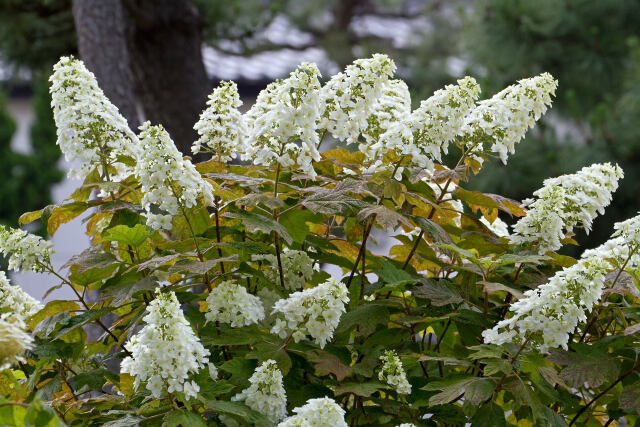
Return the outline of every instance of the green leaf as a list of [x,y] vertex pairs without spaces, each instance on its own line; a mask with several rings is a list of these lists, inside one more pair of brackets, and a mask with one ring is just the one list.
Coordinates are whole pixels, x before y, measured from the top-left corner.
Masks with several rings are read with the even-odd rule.
[[337,381],[341,382],[345,378],[349,376],[353,373],[353,369],[345,364],[341,359],[333,354],[324,351],[316,350],[305,355],[308,360],[313,363],[317,375],[322,376],[332,374],[336,376]]
[[137,265],[137,270],[140,271],[147,269],[154,270],[182,256],[182,254],[173,254],[151,258]]
[[284,203],[281,199],[277,198],[265,193],[251,193],[234,201],[237,206],[257,206],[261,204],[272,210],[278,209],[284,207]]
[[33,331],[37,337],[48,338],[52,335],[59,325],[63,325],[73,316],[68,312],[60,312],[45,319],[36,326]]
[[445,365],[456,366],[463,366],[468,367],[472,365],[469,361],[455,358],[456,357],[444,356],[439,355],[436,353],[432,353],[432,354],[420,356],[417,362],[426,361],[437,361],[441,362]]
[[165,415],[164,420],[163,427],[189,427],[208,426],[201,417],[190,411],[186,410],[175,410],[170,412]]
[[0,426],[24,426],[25,424],[24,419],[27,413],[27,409],[21,406],[15,405],[8,405],[4,406],[0,406]]
[[40,358],[76,358],[81,354],[84,348],[84,344],[82,342],[76,343],[68,343],[60,340],[45,342],[38,340],[36,346],[32,351]]
[[540,255],[531,255],[509,254],[504,254],[498,258],[498,264],[501,266],[519,263],[523,263],[530,264],[539,265],[552,259],[550,256]]
[[220,262],[230,262],[237,261],[237,256],[236,254],[226,257],[211,259],[206,261],[202,261],[189,259],[181,259],[169,268],[169,273],[187,272],[199,275],[203,275],[214,268],[218,266]]
[[[72,273],[69,277],[69,280],[74,284],[85,287],[90,285],[99,281],[103,281],[112,277],[116,274],[119,266],[117,263],[107,265],[107,267],[99,268],[83,269],[77,265],[71,268]],[[81,273],[80,270],[84,270]]]
[[317,213],[331,215],[336,214],[344,216],[350,216],[369,205],[362,200],[354,198],[348,195],[346,191],[340,191],[340,189],[315,188],[311,189],[315,192],[302,200],[301,204],[312,212]]
[[217,327],[213,324],[208,324],[205,328],[201,329],[200,334],[201,340],[203,344],[220,346],[227,345],[250,345],[259,341],[264,335],[257,326],[254,325],[240,328],[228,328],[223,326]]
[[566,421],[562,415],[550,409],[549,407],[543,406],[542,409],[542,417],[540,417],[543,422],[539,424],[548,427],[566,427],[567,425]]
[[268,343],[264,342],[254,345],[255,350],[245,356],[250,359],[257,359],[261,363],[270,359],[276,361],[284,377],[287,375],[292,366],[292,362],[287,352],[280,343]]
[[396,229],[401,223],[410,227],[413,227],[409,220],[403,215],[383,205],[376,205],[374,206],[370,206],[360,210],[357,215],[357,217],[361,222],[365,222],[370,217],[374,217],[376,222],[377,222],[383,230]]
[[417,281],[418,279],[413,278],[410,274],[405,271],[398,268],[388,260],[384,259],[380,260],[381,269],[376,271],[379,277],[385,282],[391,284],[402,282],[413,281]]
[[336,335],[351,331],[354,327],[359,326],[361,335],[366,336],[374,332],[378,324],[387,324],[390,315],[388,310],[385,306],[376,304],[365,304],[356,307],[356,308],[346,313],[342,316],[338,327],[336,331]]
[[491,397],[495,388],[495,384],[490,380],[486,378],[478,378],[478,380],[471,382],[466,386],[464,395],[466,400],[467,400],[474,405],[478,405]]
[[619,404],[621,408],[628,412],[640,413],[640,383],[633,383],[624,387],[623,391],[620,393],[619,400]]
[[80,308],[79,304],[74,301],[66,300],[55,300],[47,303],[44,308],[34,315],[29,321],[30,330],[34,330],[37,325],[44,320],[56,314],[67,311],[72,311],[79,310]]
[[386,385],[378,382],[366,382],[362,383],[345,383],[337,385],[334,390],[334,395],[337,396],[347,393],[351,393],[363,397],[369,397],[377,391],[381,389],[385,389],[390,388]]
[[88,248],[81,253],[70,258],[64,266],[62,267],[71,269],[72,267],[77,266],[73,271],[76,273],[82,273],[93,268],[103,269],[113,264],[118,262],[117,258],[108,252],[98,251],[94,248]]
[[463,377],[446,379],[441,381],[437,381],[431,382],[421,388],[421,390],[430,391],[440,390],[441,392],[431,397],[429,400],[429,405],[442,405],[450,403],[460,396],[465,388],[472,383],[483,378],[465,376]]
[[455,191],[455,198],[465,201],[474,211],[479,207],[492,208],[497,208],[507,213],[511,216],[515,216],[520,217],[526,215],[526,211],[524,211],[518,202],[499,195],[488,193],[482,193],[478,191],[472,191],[466,190],[458,186]]
[[451,282],[444,279],[421,279],[421,285],[413,288],[411,293],[420,298],[429,299],[433,305],[438,307],[450,304],[455,304],[461,302],[462,298],[451,289],[449,285]]
[[473,416],[471,419],[471,424],[475,426],[483,426],[506,427],[507,423],[506,425],[504,410],[494,403],[489,401],[488,403],[479,408],[477,412]]
[[19,221],[18,222],[20,226],[28,224],[32,222],[41,218],[43,210],[41,208],[40,210],[29,212],[24,213],[19,217]]
[[511,294],[517,298],[522,298],[523,293],[506,285],[499,283],[495,282],[481,281],[476,282],[483,285],[484,289],[488,294],[492,294],[501,291],[505,291]]
[[148,276],[140,280],[133,282],[129,282],[121,283],[101,288],[102,295],[101,296],[102,300],[109,298],[113,298],[112,305],[117,306],[128,300],[136,293],[142,291],[153,291],[158,285],[157,281],[155,280],[153,276]]
[[234,415],[251,424],[263,423],[268,422],[267,418],[263,415],[251,409],[242,403],[238,402],[231,402],[219,400],[211,400],[199,397],[200,401],[216,413],[221,413]]
[[99,368],[83,373],[74,376],[69,379],[75,390],[78,391],[86,385],[92,390],[102,391],[102,389],[107,379],[110,379],[113,383],[117,383],[117,375],[107,369]]
[[437,223],[430,219],[419,217],[414,217],[414,220],[426,235],[431,238],[432,242],[448,244],[453,243],[453,242],[449,234]]
[[208,369],[201,371],[206,378],[204,382],[200,387],[199,394],[203,397],[207,399],[214,399],[218,396],[226,394],[230,392],[236,388],[236,386],[227,382],[223,380],[219,380],[214,382],[209,379]]
[[485,366],[484,371],[484,375],[491,376],[495,374],[500,373],[508,374],[512,372],[512,367],[508,360],[504,359],[490,359],[485,361],[484,360]]
[[116,241],[135,247],[139,246],[152,234],[152,230],[141,224],[136,224],[133,228],[126,225],[118,225],[109,229],[104,233],[103,238],[104,241]]
[[174,216],[173,223],[172,234],[176,236],[179,239],[187,239],[192,238],[194,233],[197,237],[208,230],[211,225],[211,220],[210,215],[206,207],[202,206],[197,206],[185,210],[188,221],[188,223],[183,214],[175,217]]
[[248,232],[261,232],[265,234],[269,234],[272,232],[277,232],[288,244],[292,244],[294,241],[284,226],[280,224],[271,218],[266,217],[253,212],[245,211],[238,212],[227,212],[223,214],[224,217],[240,219]]
[[135,427],[139,426],[144,419],[142,418],[130,415],[126,415],[128,416],[104,423],[103,427]]
[[51,210],[50,216],[47,220],[47,231],[52,237],[61,225],[70,221],[78,216],[87,210],[89,206],[87,203],[79,202],[75,202],[55,207]]
[[36,398],[31,404],[24,418],[24,423],[23,425],[31,427],[57,427],[66,425],[61,422],[52,408],[46,405],[43,405],[40,399]]
[[231,378],[232,379],[228,380],[235,384],[241,384],[245,383],[248,378],[253,374],[255,369],[257,365],[256,361],[248,359],[244,359],[236,357],[218,366],[220,370],[231,374]]
[[617,378],[619,371],[619,364],[616,359],[601,351],[591,348],[593,346],[587,346],[583,349],[576,345],[576,348],[586,352],[585,353],[556,350],[552,351],[548,358],[549,361],[562,365],[567,365],[560,373],[560,377],[567,382],[568,385],[576,388],[581,387],[587,382],[591,388],[596,388]]
[[65,335],[73,330],[78,327],[91,322],[97,319],[114,310],[115,307],[103,307],[98,309],[88,310],[76,316],[72,316],[65,322],[60,322],[63,326],[57,334],[53,339],[57,339]]
[[309,234],[309,227],[306,222],[314,223],[318,223],[322,221],[322,217],[307,210],[296,209],[292,209],[279,217],[279,223],[283,225],[289,232],[295,242],[302,243]]

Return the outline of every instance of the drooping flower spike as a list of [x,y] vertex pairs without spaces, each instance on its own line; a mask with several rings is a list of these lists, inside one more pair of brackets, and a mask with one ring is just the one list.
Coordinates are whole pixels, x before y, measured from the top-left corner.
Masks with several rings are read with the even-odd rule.
[[70,176],[82,179],[95,169],[106,179],[113,181],[121,180],[133,172],[131,167],[119,160],[121,156],[133,157],[138,143],[136,135],[130,129],[126,120],[104,94],[98,85],[95,76],[85,67],[83,62],[72,57],[62,57],[54,67],[54,72],[49,79],[51,83],[50,90],[52,100],[51,104],[57,129],[57,143],[68,161],[81,164],[69,170]]
[[530,245],[536,245],[540,254],[559,249],[562,245],[561,240],[576,227],[584,228],[589,233],[593,221],[598,214],[604,214],[604,208],[612,201],[612,193],[618,188],[618,180],[624,176],[621,167],[607,163],[586,166],[576,173],[544,180],[544,187],[534,192],[535,199],[524,200],[523,204],[528,207],[527,215],[519,220],[514,227],[514,231],[510,238],[511,244]]
[[561,347],[567,350],[570,334],[575,331],[579,323],[585,321],[594,304],[600,300],[604,286],[606,273],[624,268],[637,269],[640,264],[638,253],[640,246],[640,215],[617,224],[611,239],[595,249],[585,251],[577,263],[558,272],[545,284],[536,289],[525,292],[523,298],[512,304],[509,309],[513,316],[499,322],[494,328],[485,330],[482,334],[486,343],[503,344],[508,342],[522,343],[525,339],[543,352],[551,348]]

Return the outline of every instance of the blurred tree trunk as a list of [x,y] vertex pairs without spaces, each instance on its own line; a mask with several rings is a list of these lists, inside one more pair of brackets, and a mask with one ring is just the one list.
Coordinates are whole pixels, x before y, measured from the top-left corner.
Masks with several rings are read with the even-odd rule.
[[204,23],[195,6],[188,0],[122,0],[125,18],[127,42],[133,70],[140,92],[146,118],[154,124],[162,124],[168,131],[183,154],[190,154],[190,147],[197,137],[193,127],[205,105],[210,86],[202,58],[202,30]]
[[124,16],[120,0],[73,0],[72,8],[76,29],[79,53],[87,68],[95,74],[100,86],[106,95],[127,120],[131,128],[135,131],[140,123],[137,111],[137,98],[135,88],[135,82],[128,49],[126,45]]

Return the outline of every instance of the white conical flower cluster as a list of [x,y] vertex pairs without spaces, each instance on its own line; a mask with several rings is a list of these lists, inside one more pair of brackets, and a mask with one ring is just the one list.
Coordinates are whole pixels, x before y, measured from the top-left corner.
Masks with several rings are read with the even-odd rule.
[[399,394],[410,394],[412,386],[408,381],[401,362],[396,352],[392,350],[387,350],[380,358],[383,364],[382,368],[378,375],[379,380],[384,381],[390,386]]
[[328,426],[337,427],[348,427],[345,418],[345,411],[332,399],[326,397],[322,398],[309,399],[306,404],[293,410],[297,414],[278,424],[278,427],[324,427]]
[[277,301],[274,306],[273,311],[277,318],[271,332],[284,338],[291,334],[296,343],[309,336],[322,348],[332,339],[334,330],[338,326],[341,316],[345,311],[345,305],[349,300],[347,287],[334,279],[330,279],[316,287],[293,293],[287,298]]
[[42,304],[29,295],[21,287],[12,285],[4,272],[0,270],[0,313],[9,313],[20,318],[21,320],[26,322],[28,319],[43,308]]
[[297,164],[303,172],[313,177],[317,176],[312,165],[312,161],[320,161],[320,156],[317,147],[319,143],[316,125],[322,106],[320,96],[320,72],[315,64],[303,63],[286,79],[272,83],[258,95],[256,102],[245,115],[248,131],[247,143],[242,158],[251,161],[257,165],[269,165],[278,164],[285,169]]
[[259,297],[249,294],[244,286],[228,281],[223,281],[211,290],[206,300],[208,306],[208,310],[205,315],[207,321],[227,323],[234,327],[239,327],[246,326],[257,323],[263,319],[265,315],[263,305]]
[[112,182],[122,179],[131,173],[131,168],[119,161],[118,157],[124,155],[132,156],[130,149],[137,144],[137,138],[115,106],[108,100],[99,86],[94,75],[84,66],[83,62],[72,57],[62,57],[54,67],[54,72],[50,78],[53,113],[57,128],[57,142],[68,161],[81,163],[78,169],[71,169],[68,175],[83,178],[96,168],[106,179],[107,173]]
[[325,109],[321,116],[318,127],[327,130],[334,138],[352,143],[357,141],[359,135],[369,127],[368,119],[376,106],[378,100],[383,94],[396,68],[395,64],[388,56],[381,54],[374,54],[371,58],[357,60],[352,64],[346,67],[345,71],[334,76],[322,87],[321,94]]
[[208,364],[209,351],[203,347],[189,323],[185,318],[174,292],[163,293],[157,288],[155,298],[147,308],[147,313],[143,319],[146,324],[142,330],[130,340],[126,346],[133,356],[125,358],[121,364],[121,371],[134,376],[134,386],[137,390],[141,384],[145,385],[155,398],[159,398],[168,393],[183,392],[187,398],[196,397],[200,387],[193,381],[188,381],[189,377],[196,374]]
[[287,400],[285,391],[282,381],[282,374],[278,367],[276,362],[272,360],[267,360],[260,365],[249,379],[250,386],[230,399],[236,401],[241,400],[252,409],[266,416],[272,423],[276,424],[287,416],[286,405]]
[[616,225],[612,239],[595,249],[585,251],[578,263],[555,274],[548,283],[540,286],[536,289],[525,292],[524,297],[510,306],[513,316],[500,322],[492,329],[484,330],[483,336],[486,343],[502,344],[506,342],[520,343],[525,339],[529,339],[531,343],[546,352],[550,348],[564,347],[566,350],[570,334],[574,332],[579,323],[587,320],[586,313],[590,312],[594,304],[601,298],[605,277],[608,272],[622,269],[631,252],[632,257],[626,267],[634,269],[640,265],[640,258],[637,254],[640,243],[640,215]]
[[520,80],[514,85],[509,86],[489,99],[481,101],[475,109],[467,116],[462,132],[470,145],[487,142],[491,143],[490,149],[499,154],[502,161],[506,164],[508,155],[515,153],[515,145],[524,137],[526,133],[545,112],[550,105],[558,83],[550,74],[544,73],[534,77]]
[[[619,222],[614,225],[615,232],[613,233],[612,238],[597,248],[585,250],[582,256],[583,258],[590,257],[599,257],[606,260],[611,263],[612,267],[616,270],[624,268],[631,270],[637,269],[640,265],[640,255],[637,247],[640,243],[640,215],[622,222]],[[628,252],[632,251],[630,259]]]
[[221,81],[219,86],[209,95],[208,106],[201,115],[194,128],[201,137],[192,146],[192,153],[207,152],[212,153],[218,161],[225,162],[230,160],[243,150],[243,140],[247,134],[242,115],[238,109],[242,105],[236,83],[231,81]]
[[[165,129],[161,126],[153,126],[148,121],[141,126],[140,140],[141,148],[137,154],[137,163],[135,169],[135,173],[142,187],[143,196],[142,204],[147,212],[147,225],[155,229],[172,229],[172,217],[182,208],[189,208],[197,205],[198,199],[203,198],[206,206],[211,206],[214,202],[213,189],[210,183],[206,182],[188,159],[184,159],[178,150]],[[152,205],[156,206],[165,213],[152,213]]]
[[411,114],[411,99],[408,87],[405,82],[401,80],[394,79],[387,81],[383,88],[381,96],[377,99],[367,120],[368,126],[361,134],[366,142],[359,144],[359,150],[365,154],[366,158],[370,161],[380,160],[386,151],[384,143],[381,140],[381,136],[386,134],[392,126],[402,121]]
[[[314,271],[313,264],[313,260],[303,251],[285,249],[281,254],[281,261],[286,290],[298,290],[303,288],[312,277]],[[274,284],[278,288],[282,286],[281,284],[277,260],[276,256],[271,254],[264,255],[253,255],[252,261],[266,261],[270,266],[263,272],[267,281]]]
[[429,98],[422,101],[420,107],[393,125],[386,133],[382,135],[377,145],[381,146],[383,151],[393,150],[397,156],[411,156],[411,164],[433,171],[435,161],[440,162],[442,153],[447,153],[449,144],[454,141],[464,125],[464,120],[475,105],[475,101],[480,93],[480,88],[475,79],[468,77],[458,80],[457,85],[448,85],[443,89],[438,90]]
[[0,316],[0,371],[4,370],[17,363],[25,361],[23,354],[28,350],[32,348],[34,340],[32,336],[25,331],[27,327],[21,318],[10,313],[2,313]]
[[510,238],[512,244],[536,244],[540,254],[559,249],[562,245],[561,241],[567,232],[572,232],[574,227],[580,227],[589,232],[593,221],[598,214],[604,213],[604,208],[612,201],[612,193],[618,188],[618,180],[623,177],[622,169],[609,163],[603,163],[584,167],[577,173],[548,179],[544,181],[544,187],[533,193],[538,199],[530,199],[523,201],[523,205],[528,206],[527,215],[519,220],[514,227],[514,232]]
[[48,265],[53,251],[51,242],[47,241],[36,235],[32,234],[20,229],[8,228],[0,225],[0,253],[9,258],[8,268],[15,271],[28,270],[39,272],[45,271],[44,265]]

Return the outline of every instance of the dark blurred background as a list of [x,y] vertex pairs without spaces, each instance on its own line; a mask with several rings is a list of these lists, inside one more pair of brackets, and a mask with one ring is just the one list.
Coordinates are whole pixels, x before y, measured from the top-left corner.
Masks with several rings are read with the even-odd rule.
[[435,90],[467,74],[478,78],[486,98],[518,79],[549,71],[560,81],[554,107],[519,146],[506,167],[497,162],[488,166],[466,186],[520,200],[530,196],[546,177],[572,172],[593,162],[610,161],[620,163],[626,175],[605,216],[598,219],[590,236],[577,235],[582,247],[592,247],[610,235],[614,222],[632,216],[640,209],[638,156],[640,152],[640,128],[635,124],[640,115],[640,0],[440,0],[271,0],[0,0],[0,223],[15,225],[21,212],[37,209],[70,194],[62,190],[52,193],[52,188],[64,188],[64,162],[60,162],[46,83],[53,64],[63,55],[78,55],[96,75],[102,88],[135,129],[144,119],[164,124],[185,155],[195,137],[192,127],[204,107],[208,93],[220,79],[236,80],[246,104],[251,104],[257,93],[273,79],[284,76],[302,61],[316,61],[325,77],[338,71],[355,58],[378,52],[389,54],[398,64],[398,75],[408,81],[416,105]]

